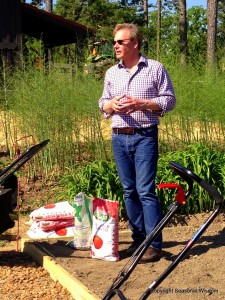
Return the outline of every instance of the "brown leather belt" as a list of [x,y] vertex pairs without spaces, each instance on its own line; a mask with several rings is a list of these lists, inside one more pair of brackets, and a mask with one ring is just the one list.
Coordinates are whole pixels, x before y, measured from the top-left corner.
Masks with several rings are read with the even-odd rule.
[[152,125],[151,127],[145,128],[112,128],[113,133],[118,134],[123,134],[132,135],[138,133],[139,133],[144,130],[152,129],[157,127],[157,125]]

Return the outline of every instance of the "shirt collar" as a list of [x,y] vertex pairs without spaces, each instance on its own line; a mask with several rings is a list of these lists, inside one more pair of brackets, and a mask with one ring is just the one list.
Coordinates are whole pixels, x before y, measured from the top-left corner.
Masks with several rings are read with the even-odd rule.
[[[147,58],[141,54],[140,53],[140,58],[138,64],[137,65],[143,64],[143,65],[147,66],[148,65]],[[119,69],[120,68],[124,68],[125,67],[122,60],[120,60],[118,64]]]

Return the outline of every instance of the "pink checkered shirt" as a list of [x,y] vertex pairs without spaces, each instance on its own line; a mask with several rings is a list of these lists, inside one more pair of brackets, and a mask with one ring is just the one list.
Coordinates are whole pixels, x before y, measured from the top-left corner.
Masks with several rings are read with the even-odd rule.
[[[121,61],[116,65],[108,69],[105,76],[103,95],[99,100],[99,107],[105,118],[112,118],[111,128],[123,128],[127,127],[136,128],[147,128],[154,124],[159,124],[159,117],[165,115],[163,114],[170,111],[176,106],[176,100],[171,80],[164,66],[159,62],[154,60],[148,59],[141,54],[137,70],[134,74],[128,72]],[[130,114],[116,114],[118,113],[108,114],[103,111],[103,107],[106,102],[117,96],[123,94],[129,95],[137,98],[146,99],[152,99],[161,107],[161,111],[153,111],[149,110],[137,111]]]

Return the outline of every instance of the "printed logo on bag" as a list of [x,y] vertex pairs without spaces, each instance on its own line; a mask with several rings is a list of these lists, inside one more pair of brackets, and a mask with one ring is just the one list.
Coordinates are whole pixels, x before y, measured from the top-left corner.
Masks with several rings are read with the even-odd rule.
[[107,222],[110,218],[111,217],[107,214],[108,213],[102,210],[96,210],[94,213],[95,218],[98,220]]

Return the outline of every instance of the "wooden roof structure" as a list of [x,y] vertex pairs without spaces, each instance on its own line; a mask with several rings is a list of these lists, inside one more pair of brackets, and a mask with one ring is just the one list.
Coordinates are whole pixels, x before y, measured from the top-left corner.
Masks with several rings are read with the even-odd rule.
[[45,11],[37,8],[28,4],[21,3],[21,16],[22,32],[28,35],[42,40],[45,46],[49,48],[56,46],[64,45],[72,43],[76,43],[86,38],[92,34],[93,30],[85,26],[75,22],[66,19],[62,17]]
[[19,0],[0,0],[0,50],[3,49],[7,50],[14,49],[14,50],[18,49],[21,42],[21,34],[25,34],[42,40],[46,48],[51,48],[57,46],[73,43],[77,43],[82,44],[83,40],[93,34],[93,30],[92,29],[80,24],[66,19],[55,14],[49,13],[41,9],[39,9],[29,4],[23,3]]

